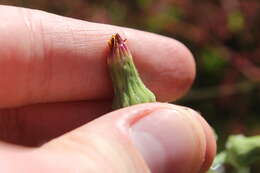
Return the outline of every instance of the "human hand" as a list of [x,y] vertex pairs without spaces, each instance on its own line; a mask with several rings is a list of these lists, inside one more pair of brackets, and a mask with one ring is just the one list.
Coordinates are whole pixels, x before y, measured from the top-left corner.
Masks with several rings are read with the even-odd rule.
[[111,106],[112,88],[107,71],[106,60],[108,49],[106,42],[112,34],[119,33],[126,38],[134,56],[136,65],[144,82],[156,95],[159,101],[172,101],[182,96],[189,88],[195,76],[195,65],[191,54],[183,45],[172,39],[153,34],[120,27],[93,23],[62,17],[39,11],[6,6],[1,6],[0,43],[1,43],[0,74],[0,140],[28,146],[12,145],[4,142],[0,143],[0,170],[4,173],[25,173],[32,172],[43,173],[48,172],[78,173],[89,172],[93,173],[106,172],[143,172],[168,173],[203,173],[209,166],[215,153],[215,141],[210,128],[203,118],[194,111],[184,107],[161,103],[150,103],[133,106],[108,113]]

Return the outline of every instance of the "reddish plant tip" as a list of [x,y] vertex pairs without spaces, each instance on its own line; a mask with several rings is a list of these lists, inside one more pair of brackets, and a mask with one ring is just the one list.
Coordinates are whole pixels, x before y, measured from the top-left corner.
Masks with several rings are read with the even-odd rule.
[[121,47],[125,47],[125,45],[126,39],[122,39],[122,38],[118,33],[114,35],[113,34],[110,40],[108,42],[109,46],[111,50],[114,48]]
[[122,39],[122,38],[118,33],[114,35],[113,34],[110,40],[108,42],[110,49],[111,52],[109,57],[112,58],[118,57],[123,58],[127,56],[131,56],[131,54],[127,46],[126,45],[126,39]]
[[119,34],[117,33],[115,36],[115,38],[119,46],[124,45],[126,41],[126,39],[123,40]]
[[108,44],[111,50],[114,48],[115,44],[115,35],[112,35],[112,36],[108,42]]

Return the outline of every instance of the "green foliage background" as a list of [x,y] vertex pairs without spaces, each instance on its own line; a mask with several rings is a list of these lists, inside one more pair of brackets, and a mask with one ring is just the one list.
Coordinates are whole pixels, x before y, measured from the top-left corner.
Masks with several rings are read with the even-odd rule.
[[[175,103],[188,106],[200,112],[205,118],[216,130],[219,136],[219,149],[223,148],[227,135],[241,133],[248,135],[253,135],[260,134],[260,89],[259,85],[260,77],[260,0],[124,0],[59,0],[0,0],[0,4],[6,4],[38,9],[66,16],[89,21],[105,23],[135,28],[157,33],[171,37],[181,41],[191,50],[195,58],[197,65],[197,77],[192,89],[184,98]],[[253,172],[260,172],[256,165]]]

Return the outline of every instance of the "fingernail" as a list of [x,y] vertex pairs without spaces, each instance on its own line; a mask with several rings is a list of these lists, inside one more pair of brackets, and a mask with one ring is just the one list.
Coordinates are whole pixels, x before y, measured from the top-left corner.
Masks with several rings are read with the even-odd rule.
[[192,164],[193,160],[192,159],[196,158],[194,150],[197,144],[193,136],[194,132],[193,131],[194,129],[190,127],[190,123],[186,121],[188,120],[182,114],[175,110],[167,109],[160,109],[162,110],[157,110],[141,119],[132,126],[131,137],[135,146],[139,151],[146,162],[151,171],[151,172],[162,173],[169,173],[167,172],[176,173],[183,173],[189,172],[195,168],[188,168],[187,166]]

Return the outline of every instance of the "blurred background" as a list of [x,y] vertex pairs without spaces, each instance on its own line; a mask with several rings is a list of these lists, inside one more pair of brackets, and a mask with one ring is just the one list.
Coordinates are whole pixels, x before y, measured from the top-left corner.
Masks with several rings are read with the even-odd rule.
[[[205,118],[214,128],[219,137],[219,151],[223,148],[228,135],[242,133],[246,135],[253,135],[260,134],[260,88],[259,84],[260,80],[260,0],[127,0],[123,1],[117,0],[41,0],[0,0],[1,4],[20,6],[38,9],[61,15],[89,21],[104,23],[129,27],[157,33],[171,37],[181,41],[191,50],[195,58],[197,65],[197,77],[192,89],[184,98],[174,103],[191,107],[200,112]],[[260,172],[259,168],[253,168],[255,172]]]

